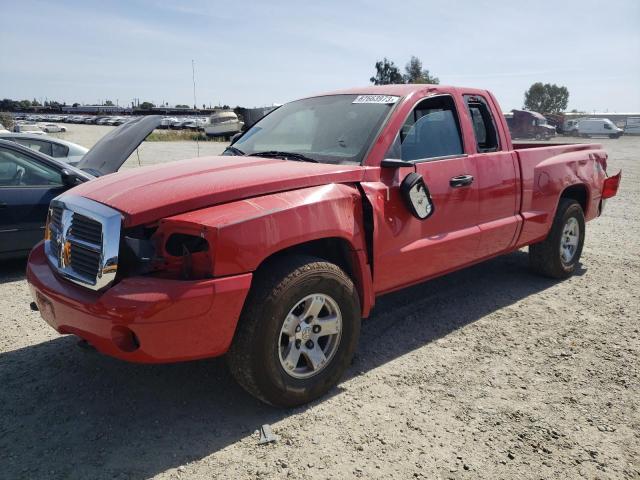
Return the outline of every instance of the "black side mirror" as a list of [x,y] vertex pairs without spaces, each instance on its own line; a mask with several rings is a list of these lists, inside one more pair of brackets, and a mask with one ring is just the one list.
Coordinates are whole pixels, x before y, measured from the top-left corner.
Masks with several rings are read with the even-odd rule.
[[65,168],[60,171],[62,181],[65,186],[72,187],[84,182],[73,172]]
[[421,220],[425,220],[432,215],[435,209],[427,186],[422,176],[414,172],[412,172],[405,177],[400,186],[401,195],[407,207],[415,217]]
[[244,132],[238,132],[231,137],[230,141],[230,145],[232,145],[242,136]]

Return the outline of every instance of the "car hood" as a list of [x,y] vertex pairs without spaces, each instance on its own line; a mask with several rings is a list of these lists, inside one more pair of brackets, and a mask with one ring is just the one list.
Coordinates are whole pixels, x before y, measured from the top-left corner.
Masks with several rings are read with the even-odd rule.
[[157,115],[151,115],[130,120],[110,132],[99,140],[85,155],[77,167],[96,176],[106,175],[117,171],[133,152],[152,131],[160,125],[162,117]]
[[355,165],[337,165],[301,162],[266,158],[234,156],[213,156],[133,169],[105,176],[74,188],[70,194],[80,195],[119,210],[124,214],[124,225],[128,227],[149,223],[171,216],[218,204],[271,193],[332,183],[351,183],[363,180],[366,168]]

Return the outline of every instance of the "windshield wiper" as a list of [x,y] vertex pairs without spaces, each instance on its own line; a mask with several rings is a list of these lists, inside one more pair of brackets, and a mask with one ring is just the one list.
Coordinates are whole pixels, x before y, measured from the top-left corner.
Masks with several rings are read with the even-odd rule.
[[301,161],[315,163],[320,163],[316,160],[299,153],[282,151],[263,151],[249,154],[248,156],[268,157],[281,158],[288,160]]
[[223,154],[229,152],[235,155],[245,156],[247,154],[241,150],[237,148],[232,146],[228,146],[223,152]]

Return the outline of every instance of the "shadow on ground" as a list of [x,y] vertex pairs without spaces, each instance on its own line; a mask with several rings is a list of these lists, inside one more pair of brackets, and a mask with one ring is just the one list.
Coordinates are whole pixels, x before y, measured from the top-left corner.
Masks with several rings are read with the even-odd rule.
[[[249,435],[262,424],[275,422],[306,409],[281,410],[265,406],[248,395],[235,384],[220,359],[158,366],[128,364],[77,348],[73,336],[60,338],[0,355],[0,464],[5,478],[111,478],[116,477],[141,479],[209,455]],[[516,252],[480,265],[380,298],[371,318],[363,323],[359,353],[347,377],[370,370],[528,296],[550,287],[554,282],[528,273],[526,253]],[[330,395],[340,395],[339,386]]]
[[26,274],[26,258],[19,258],[21,259],[0,260],[0,284],[3,283],[21,280],[25,278]]

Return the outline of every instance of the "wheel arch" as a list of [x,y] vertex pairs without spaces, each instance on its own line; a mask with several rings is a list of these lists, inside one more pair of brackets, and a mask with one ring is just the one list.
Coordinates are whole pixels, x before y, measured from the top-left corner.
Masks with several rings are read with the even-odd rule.
[[572,199],[578,202],[582,208],[586,218],[588,212],[589,204],[589,189],[587,185],[583,183],[576,183],[565,188],[560,194],[556,208],[556,212],[562,198],[563,199]]
[[271,253],[260,262],[256,268],[256,273],[267,269],[276,262],[280,261],[289,256],[296,255],[309,255],[333,263],[340,267],[353,281],[359,297],[362,316],[367,317],[373,305],[374,300],[372,282],[366,252],[357,249],[347,238],[331,236],[298,243]]

